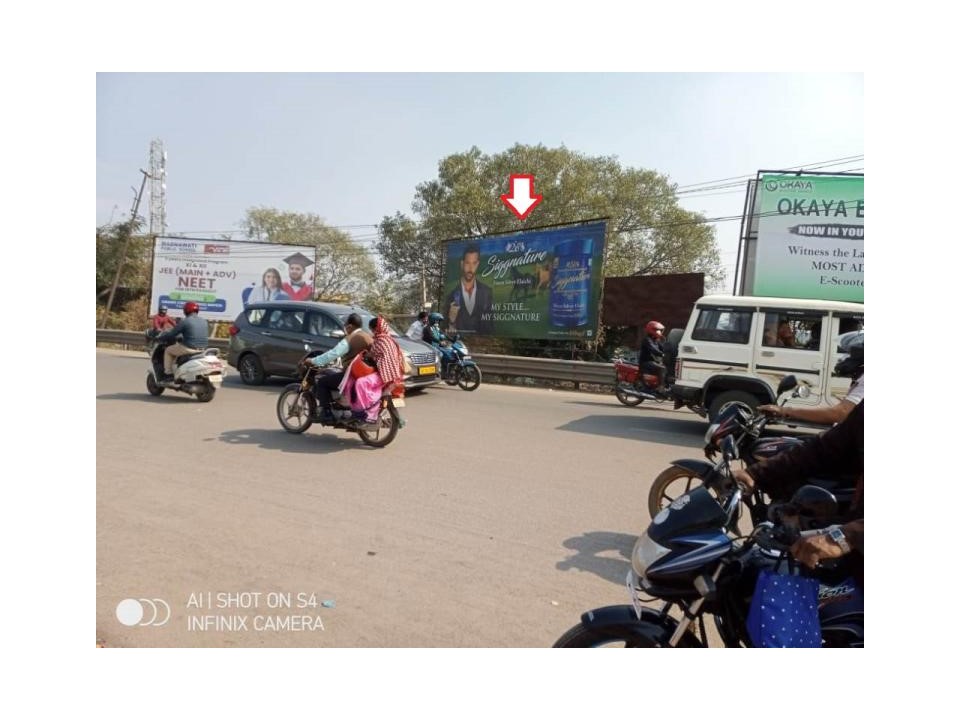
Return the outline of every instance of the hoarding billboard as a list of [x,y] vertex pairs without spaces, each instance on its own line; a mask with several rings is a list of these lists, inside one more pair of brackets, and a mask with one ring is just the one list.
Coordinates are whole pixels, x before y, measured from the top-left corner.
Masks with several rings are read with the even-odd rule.
[[758,222],[752,289],[749,295],[808,298],[864,302],[864,185],[862,176],[830,176],[795,174],[764,174],[759,183],[760,201],[755,205]]
[[563,340],[596,338],[601,290],[606,222],[595,222],[581,225],[534,230],[506,235],[480,237],[451,241],[446,244],[446,261],[440,311],[457,333],[502,337]]
[[314,270],[316,251],[314,247],[232,241],[158,237],[154,244],[150,313],[156,312],[161,304],[176,315],[188,300],[199,303],[203,317],[210,320],[234,320],[246,303],[261,300],[312,300],[314,295]]

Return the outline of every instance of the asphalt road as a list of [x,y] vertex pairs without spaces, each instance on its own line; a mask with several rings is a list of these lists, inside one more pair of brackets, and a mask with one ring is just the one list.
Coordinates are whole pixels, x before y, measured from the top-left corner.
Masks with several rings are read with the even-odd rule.
[[[624,583],[633,541],[647,525],[646,496],[651,480],[675,458],[700,457],[705,422],[691,412],[660,405],[625,408],[612,396],[484,384],[473,394],[441,385],[409,397],[404,411],[407,424],[393,444],[380,450],[364,446],[356,435],[315,426],[299,437],[282,431],[274,412],[282,379],[258,388],[245,387],[234,371],[212,402],[204,404],[182,394],[147,395],[144,382],[148,361],[144,353],[97,350],[97,636],[111,646],[432,647],[548,647],[589,608],[629,602]],[[126,599],[122,613],[130,626],[119,622],[116,608]]]

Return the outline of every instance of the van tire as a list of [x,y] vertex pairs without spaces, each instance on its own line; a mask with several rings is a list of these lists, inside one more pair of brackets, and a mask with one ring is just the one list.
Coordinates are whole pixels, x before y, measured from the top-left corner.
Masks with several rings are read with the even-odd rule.
[[723,410],[728,406],[732,404],[740,404],[746,406],[751,413],[760,404],[758,398],[748,392],[737,390],[730,390],[717,394],[710,403],[709,412],[709,419],[711,423],[715,423]]

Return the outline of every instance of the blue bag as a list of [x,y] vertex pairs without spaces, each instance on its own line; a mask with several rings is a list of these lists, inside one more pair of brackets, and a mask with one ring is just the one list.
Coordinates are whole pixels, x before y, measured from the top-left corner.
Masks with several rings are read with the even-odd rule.
[[819,582],[815,579],[792,574],[780,574],[764,569],[759,574],[747,618],[747,629],[754,647],[821,647],[821,633],[818,610]]

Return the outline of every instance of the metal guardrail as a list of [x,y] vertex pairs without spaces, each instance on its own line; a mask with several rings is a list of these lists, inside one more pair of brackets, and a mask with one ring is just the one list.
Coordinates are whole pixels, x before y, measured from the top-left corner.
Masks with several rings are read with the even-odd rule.
[[[517,356],[474,354],[474,358],[484,373],[510,377],[528,377],[538,379],[602,385],[614,385],[617,380],[613,364],[567,360],[549,359]],[[114,344],[141,349],[146,346],[143,332],[97,329],[96,343]],[[210,338],[209,345],[222,350],[227,350],[230,340],[222,338]]]

